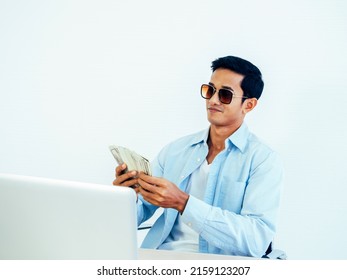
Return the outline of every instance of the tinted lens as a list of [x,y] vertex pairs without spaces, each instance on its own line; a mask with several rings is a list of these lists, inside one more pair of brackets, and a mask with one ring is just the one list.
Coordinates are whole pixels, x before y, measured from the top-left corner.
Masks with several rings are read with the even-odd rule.
[[220,102],[224,103],[225,104],[230,104],[232,100],[232,92],[230,90],[224,89],[220,89],[219,92],[219,98]]
[[214,92],[214,88],[212,86],[205,84],[204,83],[201,87],[201,96],[206,99],[210,99],[213,96]]

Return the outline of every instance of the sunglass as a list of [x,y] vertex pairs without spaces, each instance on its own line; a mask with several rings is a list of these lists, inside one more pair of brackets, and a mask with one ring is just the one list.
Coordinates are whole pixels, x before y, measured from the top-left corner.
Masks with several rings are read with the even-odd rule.
[[[232,100],[233,97],[238,98],[246,99],[250,97],[244,96],[238,96],[234,95],[233,91],[232,91],[228,89],[222,89],[224,88],[220,89],[219,89],[218,93],[219,101],[224,104],[230,104]],[[201,96],[205,99],[211,99],[212,97],[216,92],[217,91],[215,87],[211,85],[207,84],[202,84],[201,89]]]

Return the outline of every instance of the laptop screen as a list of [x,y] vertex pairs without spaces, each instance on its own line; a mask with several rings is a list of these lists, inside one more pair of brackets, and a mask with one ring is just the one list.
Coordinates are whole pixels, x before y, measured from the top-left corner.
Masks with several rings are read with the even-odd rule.
[[133,189],[122,187],[67,181],[7,174],[0,174],[0,259],[133,259],[137,259],[137,234],[136,195]]

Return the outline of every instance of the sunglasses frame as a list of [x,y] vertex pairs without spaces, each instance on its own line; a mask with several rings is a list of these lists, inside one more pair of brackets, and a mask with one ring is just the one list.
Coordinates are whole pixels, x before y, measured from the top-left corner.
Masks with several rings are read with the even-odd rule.
[[[230,104],[235,96],[235,98],[238,98],[247,99],[250,97],[244,96],[238,96],[234,94],[234,92],[228,89],[224,89],[224,88],[218,90],[218,97],[220,102],[224,104]],[[208,100],[212,98],[213,96],[217,91],[217,90],[213,85],[209,84],[202,84],[200,90],[201,97]],[[223,102],[221,99],[221,97],[220,90],[224,90],[225,91],[230,92],[230,102]],[[213,92],[210,98],[205,97],[203,94],[203,87],[207,87],[205,86],[212,88],[213,90]]]

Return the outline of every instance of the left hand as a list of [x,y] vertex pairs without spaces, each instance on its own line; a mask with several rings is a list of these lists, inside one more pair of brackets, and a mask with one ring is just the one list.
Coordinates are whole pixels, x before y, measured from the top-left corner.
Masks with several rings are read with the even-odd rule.
[[165,208],[174,208],[182,214],[184,210],[189,197],[189,195],[181,190],[173,183],[163,178],[153,177],[145,174],[141,172],[138,178],[138,183],[140,186],[140,193],[146,201],[154,205]]

